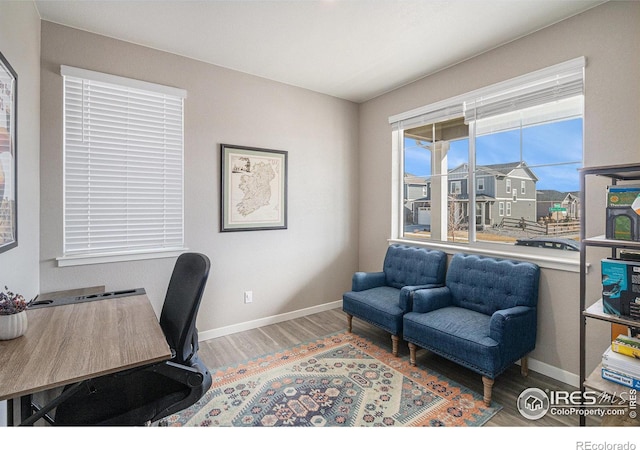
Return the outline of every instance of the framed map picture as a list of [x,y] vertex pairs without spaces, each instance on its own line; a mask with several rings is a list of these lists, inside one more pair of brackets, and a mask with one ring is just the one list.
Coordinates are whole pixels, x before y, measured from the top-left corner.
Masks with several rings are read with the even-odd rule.
[[0,52],[0,253],[17,246],[17,119],[17,75],[4,56]]
[[231,231],[287,229],[287,161],[288,153],[284,151],[221,144],[221,219],[220,230],[224,232]]

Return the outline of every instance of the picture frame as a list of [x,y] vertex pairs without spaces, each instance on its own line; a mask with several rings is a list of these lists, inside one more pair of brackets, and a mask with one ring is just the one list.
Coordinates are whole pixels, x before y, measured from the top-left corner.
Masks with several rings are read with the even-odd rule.
[[288,152],[284,151],[227,144],[220,144],[221,168],[220,232],[287,229],[288,207]]
[[17,234],[17,107],[17,74],[2,53],[0,53],[0,254],[18,245]]

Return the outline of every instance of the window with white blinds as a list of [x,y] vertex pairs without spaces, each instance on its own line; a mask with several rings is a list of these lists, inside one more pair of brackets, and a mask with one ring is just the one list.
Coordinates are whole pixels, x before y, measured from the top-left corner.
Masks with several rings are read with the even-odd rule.
[[[583,164],[583,119],[586,58],[579,57],[564,62],[389,117],[393,148],[392,171],[392,187],[394,204],[392,210],[393,238],[398,240],[425,241],[445,249],[485,252],[489,249],[497,255],[511,255],[513,251],[522,252],[517,240],[529,238],[532,228],[560,222],[567,224],[578,221],[578,217],[562,204],[569,194],[579,190],[578,170]],[[574,255],[557,255],[557,250],[553,250],[560,259],[566,259],[573,269]],[[563,235],[563,238],[580,238],[576,236]]]
[[183,247],[183,101],[186,96],[185,90],[70,67],[62,65],[61,72],[64,78],[64,257],[58,260],[115,255],[136,255],[179,250]]

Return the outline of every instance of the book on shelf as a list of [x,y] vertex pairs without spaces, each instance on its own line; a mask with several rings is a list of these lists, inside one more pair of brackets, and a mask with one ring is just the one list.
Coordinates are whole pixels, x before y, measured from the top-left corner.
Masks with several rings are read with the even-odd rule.
[[640,251],[626,250],[621,250],[619,256],[621,260],[632,261],[640,261]]
[[605,235],[607,239],[631,240],[636,241],[640,240],[640,185],[613,185],[607,187],[607,199],[606,216]]
[[640,320],[640,261],[615,259],[611,258],[603,258],[601,262],[603,309],[605,313],[636,320]]
[[608,369],[609,368],[602,367],[601,371],[601,375],[603,379],[625,386],[635,389],[640,389],[640,379]]
[[640,360],[640,339],[624,335],[618,335],[616,339],[612,341],[611,348],[614,352],[620,354],[632,357]]
[[635,378],[640,379],[640,359],[614,352],[610,346],[603,354],[602,359],[602,367],[608,369],[617,373],[626,375]]

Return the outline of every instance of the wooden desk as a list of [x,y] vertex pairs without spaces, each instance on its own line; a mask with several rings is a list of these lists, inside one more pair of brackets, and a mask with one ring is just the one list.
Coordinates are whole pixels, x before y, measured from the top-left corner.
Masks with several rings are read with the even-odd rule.
[[148,298],[144,295],[139,295],[27,310],[28,326],[26,334],[13,340],[0,341],[0,400],[11,399],[134,367],[170,359],[171,352]]

